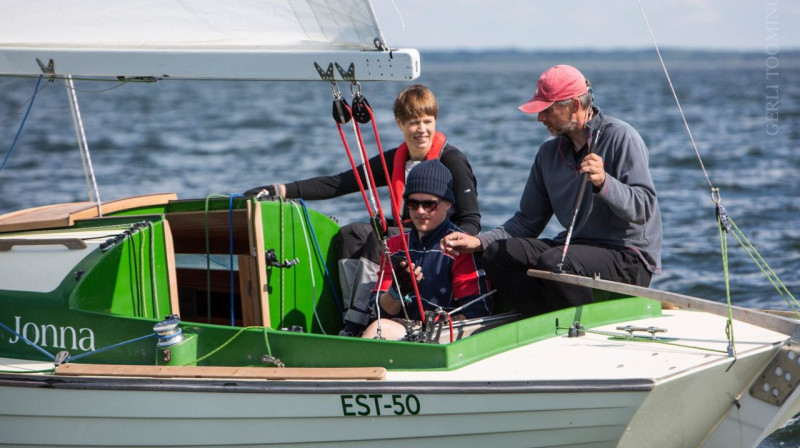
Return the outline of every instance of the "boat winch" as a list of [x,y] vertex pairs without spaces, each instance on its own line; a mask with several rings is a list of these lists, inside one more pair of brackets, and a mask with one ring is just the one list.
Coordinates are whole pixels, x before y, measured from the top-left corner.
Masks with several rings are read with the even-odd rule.
[[192,334],[184,333],[180,327],[180,319],[175,315],[169,315],[165,320],[154,325],[153,329],[158,339],[157,346],[156,365],[194,365],[197,358],[197,334]]

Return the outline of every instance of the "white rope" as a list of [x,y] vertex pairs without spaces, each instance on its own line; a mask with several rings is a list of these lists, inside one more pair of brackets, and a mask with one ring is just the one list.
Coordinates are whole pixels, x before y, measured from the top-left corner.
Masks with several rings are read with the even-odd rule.
[[697,157],[708,184],[713,192],[714,189],[704,165],[697,146],[678,98],[667,69],[661,54],[653,31],[646,16],[641,0],[637,0],[639,6],[643,16],[644,20],[652,39],[655,49],[673,96],[682,119],[686,130],[688,134]]
[[[73,119],[73,122],[80,152],[86,180],[89,200],[96,203],[99,217],[103,216],[100,196],[92,164],[87,141],[72,77],[71,75],[66,75],[65,80],[66,88]],[[92,193],[93,189],[94,195]]]

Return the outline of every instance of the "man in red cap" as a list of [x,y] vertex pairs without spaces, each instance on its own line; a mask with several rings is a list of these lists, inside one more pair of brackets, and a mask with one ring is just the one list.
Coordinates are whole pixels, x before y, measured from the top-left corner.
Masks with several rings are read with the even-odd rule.
[[[647,148],[637,131],[624,121],[605,115],[594,104],[590,84],[575,67],[559,65],[546,70],[539,78],[534,96],[518,108],[527,114],[538,114],[537,121],[542,123],[554,137],[544,142],[537,153],[521,198],[519,211],[501,226],[476,236],[453,232],[441,240],[442,249],[455,256],[461,253],[482,252],[485,270],[500,296],[524,314],[532,315],[591,302],[593,298],[590,289],[543,281],[527,276],[527,269],[534,269],[600,277],[604,279],[643,286],[649,286],[652,274],[659,271],[662,236],[661,218],[654,185],[649,169]],[[539,238],[553,215],[565,229],[553,238]]]

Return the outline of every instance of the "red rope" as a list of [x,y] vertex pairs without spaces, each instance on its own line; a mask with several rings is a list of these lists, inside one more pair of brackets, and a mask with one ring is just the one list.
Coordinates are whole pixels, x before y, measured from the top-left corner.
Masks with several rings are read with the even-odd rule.
[[[402,214],[399,208],[400,201],[392,185],[391,179],[384,155],[384,153],[372,110],[370,106],[366,105],[366,109],[369,113],[378,148],[379,154],[390,195],[393,216],[401,235],[405,233],[402,222]],[[422,323],[425,323],[425,316],[424,309],[415,274],[411,269],[411,278]],[[401,240],[406,258],[410,263],[411,258],[407,242],[405,238],[401,238]],[[412,267],[409,265],[409,269]]]
[[[374,198],[375,198],[378,215],[381,221],[383,231],[388,232],[388,226],[381,204],[371,167],[368,162],[369,158],[366,152],[366,149],[360,127],[356,120],[353,121],[360,147],[362,156],[364,162],[363,164],[367,172],[367,174],[371,183]],[[376,139],[379,138],[376,131]],[[389,184],[389,178],[387,178],[387,184]],[[373,124],[373,128],[376,130]]]
[[[348,143],[341,125],[337,120],[336,124],[349,160],[350,164],[355,176],[358,185],[367,209],[368,213],[372,216],[373,212],[368,200],[365,189],[362,182],[353,158],[351,150]],[[350,111],[350,107],[345,105],[349,113]]]

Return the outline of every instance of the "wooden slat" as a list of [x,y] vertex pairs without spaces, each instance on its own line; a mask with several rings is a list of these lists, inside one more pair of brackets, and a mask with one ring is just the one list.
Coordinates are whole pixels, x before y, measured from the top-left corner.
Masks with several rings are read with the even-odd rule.
[[257,275],[255,261],[254,257],[247,255],[238,255],[239,279],[239,286],[242,315],[242,326],[262,326],[261,320],[260,297],[257,293],[258,286],[256,284]]
[[[94,218],[99,216],[96,203],[90,202],[77,202],[73,203],[56,204],[27,209],[0,215],[0,232],[4,232],[72,226],[76,220]],[[103,202],[102,209],[104,214],[109,214],[124,210],[147,206],[166,204],[168,201],[177,199],[176,193],[162,193],[124,198]]]
[[263,235],[263,226],[261,208],[261,203],[257,201],[248,201],[247,208],[248,212],[250,245],[251,254],[254,258],[255,263],[254,267],[253,286],[256,298],[260,303],[253,308],[260,312],[260,325],[268,327],[271,326],[269,305],[268,280],[266,273],[266,264],[265,249]]
[[60,365],[55,369],[55,375],[77,376],[149,377],[162,378],[227,378],[250,379],[279,380],[384,380],[386,375],[386,369],[382,367],[330,368],[285,368],[263,367],[191,366],[149,366],[127,365],[79,364],[68,363]]
[[163,224],[165,256],[166,268],[168,277],[168,281],[171,312],[166,314],[174,314],[179,315],[181,314],[180,310],[178,290],[177,276],[175,254],[171,227],[168,221],[165,220],[161,223]]
[[[720,316],[728,317],[728,309],[727,304],[669,292],[633,285],[569,274],[563,274],[531,269],[527,271],[529,276],[564,283],[657,300],[663,303],[668,303],[683,308],[706,312]],[[758,310],[736,306],[732,306],[731,312],[734,319],[790,336],[793,340],[800,341],[800,320],[765,313]]]

